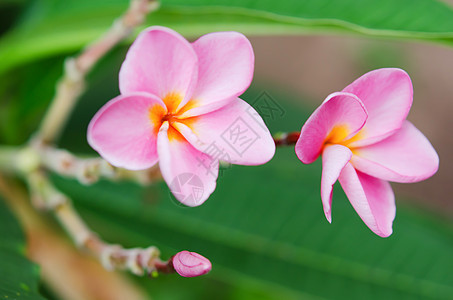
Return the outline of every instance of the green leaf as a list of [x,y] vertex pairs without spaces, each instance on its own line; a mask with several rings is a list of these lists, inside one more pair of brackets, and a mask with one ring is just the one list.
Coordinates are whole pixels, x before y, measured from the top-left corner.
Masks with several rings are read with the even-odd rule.
[[240,15],[249,15],[284,23],[310,27],[323,26],[335,26],[349,30],[371,35],[376,35],[419,38],[453,38],[453,10],[447,4],[434,0],[402,0],[398,1],[388,0],[329,0],[309,1],[287,0],[279,1],[267,0],[253,1],[231,0],[193,0],[189,1],[179,0],[163,0],[163,8],[178,10],[182,13],[198,12],[213,13],[228,13]]
[[91,187],[82,187],[73,181],[55,177],[55,182],[62,190],[70,195],[94,228],[110,241],[119,242],[131,247],[154,244],[164,249],[167,256],[184,249],[196,251],[210,258],[215,268],[210,276],[234,285],[254,285],[275,299],[281,299],[282,292],[288,298],[300,299],[306,296],[333,299],[340,295],[346,299],[448,299],[453,293],[452,259],[453,241],[451,228],[443,229],[440,222],[430,220],[399,206],[394,235],[386,239],[378,238],[362,223],[338,188],[334,192],[333,225],[328,224],[323,215],[319,193],[319,164],[304,166],[298,162],[291,149],[280,149],[271,163],[258,167],[235,167],[224,171],[224,176],[219,179],[217,190],[205,204],[197,208],[187,208],[176,205],[164,184],[152,187],[145,191],[131,184],[100,183]]
[[0,245],[0,299],[45,299],[38,294],[39,272],[39,268],[28,260],[24,255],[25,249],[25,238],[19,225],[14,217],[4,203],[3,199],[0,199],[0,236],[1,240]]
[[[63,57],[54,57],[34,62],[16,69],[13,74],[4,77],[0,84],[0,95],[2,95],[2,109],[0,112],[0,143],[15,144],[22,144],[26,142],[34,131],[55,92],[55,86],[62,73],[63,67]],[[45,68],[46,72],[41,71]]]
[[[225,30],[237,30],[247,34],[342,33],[350,33],[391,38],[415,39],[452,44],[453,40],[453,10],[448,5],[436,0],[328,0],[307,1],[291,0],[262,0],[250,1],[236,0],[163,0],[160,10],[148,18],[147,26],[157,24],[171,27],[185,35],[196,36],[210,31]],[[19,65],[41,58],[77,50],[89,42],[100,36],[127,7],[128,0],[99,1],[79,0],[58,1],[54,0],[37,0],[25,12],[18,25],[0,41],[0,57],[9,58],[3,60],[0,69],[1,74]]]

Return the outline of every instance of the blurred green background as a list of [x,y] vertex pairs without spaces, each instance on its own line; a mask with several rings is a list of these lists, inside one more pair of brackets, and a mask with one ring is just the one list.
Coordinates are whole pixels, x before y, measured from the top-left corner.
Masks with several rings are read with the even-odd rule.
[[[163,24],[178,30],[191,39],[212,30],[238,30],[250,35],[256,58],[255,78],[251,87],[242,97],[261,112],[272,133],[298,130],[311,113],[329,93],[339,90],[367,71],[382,67],[399,67],[408,71],[414,81],[415,101],[409,119],[429,137],[441,157],[440,172],[426,182],[410,185],[395,185],[398,209],[392,236],[386,239],[375,236],[361,221],[338,186],[334,192],[332,225],[325,220],[319,193],[321,165],[319,161],[307,167],[297,160],[292,147],[278,149],[273,160],[264,166],[254,167],[233,166],[222,171],[216,191],[203,206],[195,208],[181,207],[172,200],[164,183],[142,188],[131,183],[102,182],[89,187],[83,186],[72,180],[53,175],[53,183],[72,198],[77,208],[93,229],[108,241],[130,247],[159,246],[165,258],[182,249],[200,252],[214,263],[212,272],[200,278],[186,279],[175,275],[161,276],[156,279],[130,277],[154,299],[453,299],[453,191],[450,183],[453,158],[451,131],[453,49],[449,48],[453,40],[453,9],[437,1],[270,1],[163,1],[162,9],[149,17],[147,24]],[[61,74],[64,57],[74,54],[86,43],[100,35],[127,6],[127,0],[103,1],[10,0],[0,3],[0,144],[23,144],[35,130],[53,94],[55,83]],[[127,42],[107,55],[88,77],[88,89],[75,109],[59,145],[75,153],[95,155],[86,142],[86,128],[92,116],[104,103],[118,94],[118,72],[128,47]],[[0,228],[17,228],[13,220],[5,215],[0,220]],[[48,299],[59,299],[48,287],[40,283],[40,290]],[[269,114],[265,102],[278,109],[274,115]],[[0,269],[0,278],[12,276],[4,269]],[[35,281],[39,281],[38,272],[28,271]],[[0,239],[13,239],[4,231]],[[3,292],[0,279],[0,290],[5,298],[11,291]],[[295,35],[300,33],[324,35]]]

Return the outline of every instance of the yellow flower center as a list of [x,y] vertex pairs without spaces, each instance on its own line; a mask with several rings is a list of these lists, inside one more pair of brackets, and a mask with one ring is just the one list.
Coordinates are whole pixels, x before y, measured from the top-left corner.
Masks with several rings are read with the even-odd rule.
[[350,133],[350,131],[347,125],[336,125],[338,126],[334,126],[326,138],[324,144],[337,144],[343,141]]
[[168,130],[168,136],[170,140],[183,140],[184,138],[180,132],[176,129],[174,125],[176,122],[181,123],[189,127],[191,127],[198,117],[185,117],[181,115],[186,112],[190,109],[196,106],[196,101],[192,99],[186,104],[182,107],[178,109],[180,104],[183,99],[182,95],[178,93],[169,93],[162,99],[167,109],[158,104],[152,106],[149,110],[149,118],[151,122],[154,126],[155,134],[158,132],[162,124],[167,121],[170,126]]
[[348,139],[345,139],[350,135],[351,131],[348,126],[348,125],[343,124],[345,125],[335,125],[325,139],[324,144],[324,146],[334,144],[339,144],[348,147],[353,153],[356,151],[356,147],[351,147],[350,144],[356,141],[363,139],[364,135],[364,131],[363,129],[358,132],[354,135]]

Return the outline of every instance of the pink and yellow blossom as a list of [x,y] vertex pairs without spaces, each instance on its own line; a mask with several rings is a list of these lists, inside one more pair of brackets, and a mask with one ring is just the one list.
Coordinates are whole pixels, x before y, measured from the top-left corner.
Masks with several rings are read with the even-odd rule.
[[352,205],[366,225],[379,236],[386,237],[392,234],[392,226],[396,211],[394,194],[389,182],[418,182],[431,176],[438,170],[439,160],[438,155],[428,140],[413,124],[406,120],[413,100],[413,90],[411,80],[407,73],[400,69],[389,68],[372,71],[360,77],[342,91],[331,94],[315,111],[303,126],[295,148],[298,158],[306,165],[313,162],[322,154],[321,198],[327,220],[331,222],[332,185],[338,180]]
[[[221,32],[204,35],[191,44],[177,33],[165,27],[150,27],[140,34],[130,48],[119,73],[119,84],[121,95],[108,102],[96,114],[89,125],[88,134],[89,144],[104,158],[114,166],[135,170],[150,168],[158,162],[163,177],[178,200],[189,206],[197,206],[204,202],[215,189],[220,159],[234,164],[255,165],[266,163],[274,156],[275,146],[271,136],[262,119],[250,105],[238,98],[248,87],[252,81],[254,65],[254,54],[251,44],[245,36],[236,32]],[[238,138],[229,140],[231,134],[243,132],[247,130],[254,133],[254,140],[245,150],[234,148]],[[199,185],[185,183],[195,180]]]

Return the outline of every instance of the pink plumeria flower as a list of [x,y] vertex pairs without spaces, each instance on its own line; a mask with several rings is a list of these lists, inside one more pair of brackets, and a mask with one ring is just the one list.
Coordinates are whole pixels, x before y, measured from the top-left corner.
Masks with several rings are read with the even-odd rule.
[[158,162],[163,177],[178,200],[188,206],[201,205],[215,189],[220,160],[243,165],[256,165],[265,163],[273,157],[275,150],[273,139],[263,121],[254,109],[244,101],[238,98],[248,87],[252,81],[254,65],[254,54],[250,43],[245,36],[236,32],[222,32],[207,34],[191,44],[175,31],[162,27],[150,27],[140,34],[130,48],[119,72],[120,95],[103,106],[92,119],[88,129],[88,142],[102,157],[115,166],[133,170],[148,169]]
[[180,275],[184,277],[195,277],[203,275],[211,271],[212,266],[210,261],[206,258],[199,254],[194,252],[185,251],[181,251],[175,255],[172,259],[172,264],[176,272]]
[[321,154],[323,166],[321,184],[321,195],[324,211],[328,221],[331,222],[332,187],[338,179],[352,205],[366,225],[375,233],[383,238],[392,234],[392,226],[396,211],[394,194],[388,181],[399,182],[417,182],[432,176],[438,169],[439,159],[437,153],[424,135],[406,119],[412,103],[413,90],[411,80],[407,73],[400,69],[388,68],[371,71],[356,80],[342,91],[329,95],[310,117],[302,128],[300,137],[296,145],[296,154],[302,162],[308,164],[314,162]]

